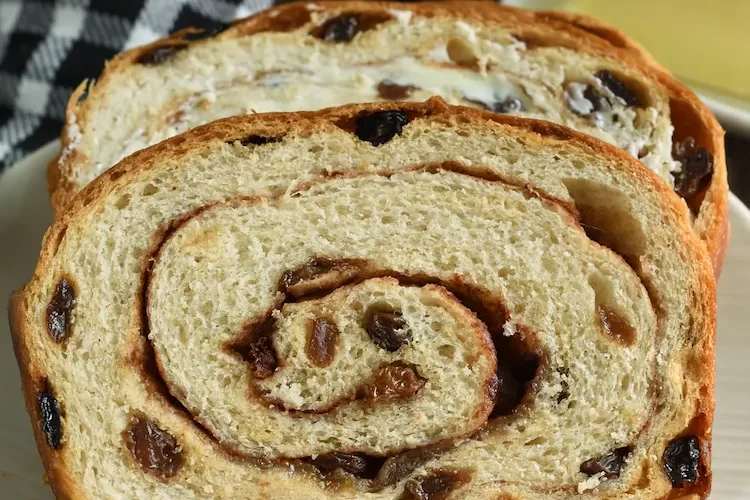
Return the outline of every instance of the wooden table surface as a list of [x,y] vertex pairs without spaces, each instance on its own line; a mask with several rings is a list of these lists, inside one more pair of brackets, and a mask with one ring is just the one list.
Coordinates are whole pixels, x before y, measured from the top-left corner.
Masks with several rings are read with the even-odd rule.
[[727,132],[725,141],[727,153],[728,172],[729,188],[744,202],[746,206],[750,206],[750,137]]

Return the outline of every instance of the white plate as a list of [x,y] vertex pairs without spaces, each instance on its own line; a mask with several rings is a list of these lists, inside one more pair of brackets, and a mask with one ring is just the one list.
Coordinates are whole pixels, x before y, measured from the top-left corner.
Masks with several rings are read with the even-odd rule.
[[[719,287],[719,326],[717,348],[717,408],[714,429],[713,461],[714,481],[712,500],[738,500],[750,498],[750,332],[748,328],[750,297],[750,211],[733,195],[730,200],[732,237]],[[36,262],[42,236],[51,218],[46,189],[45,173],[46,165],[58,151],[59,145],[55,142],[44,147],[5,173],[0,179],[0,300],[6,300],[12,290],[24,284],[30,277]],[[0,497],[18,499],[52,499],[51,492],[42,483],[42,467],[36,451],[29,420],[24,408],[18,373],[6,321],[1,321],[0,327],[0,451]]]
[[713,112],[724,127],[728,130],[750,136],[750,102],[693,85],[690,85],[692,89],[699,97]]

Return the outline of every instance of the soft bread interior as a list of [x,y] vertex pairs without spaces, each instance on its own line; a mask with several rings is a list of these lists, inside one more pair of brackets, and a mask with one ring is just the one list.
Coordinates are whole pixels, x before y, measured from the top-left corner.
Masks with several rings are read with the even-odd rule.
[[[208,40],[196,42],[156,64],[138,63],[140,52],[127,55],[111,66],[80,107],[86,111],[69,114],[68,150],[75,151],[70,176],[78,190],[126,155],[213,119],[247,113],[317,109],[349,103],[381,101],[391,99],[421,101],[437,94],[448,102],[553,121],[607,141],[627,151],[673,185],[672,173],[682,168],[672,157],[672,127],[667,89],[631,63],[570,47],[570,34],[556,26],[538,27],[531,15],[509,10],[491,13],[485,22],[467,13],[465,18],[450,10],[426,15],[392,5],[385,9],[361,4],[360,29],[351,41],[324,41],[311,35],[350,11],[330,5],[323,8],[312,3],[295,5],[273,13],[291,22],[281,30],[272,28],[254,32],[263,21],[249,21]],[[369,18],[379,22],[365,26]]]
[[[583,492],[590,498],[656,498],[673,491],[661,458],[670,441],[689,432],[710,443],[713,321],[713,279],[704,249],[689,229],[688,212],[656,177],[622,153],[544,124],[500,119],[432,102],[425,105],[398,105],[409,118],[402,131],[376,147],[339,125],[387,108],[355,107],[313,115],[245,117],[216,123],[132,156],[84,191],[48,234],[36,275],[24,292],[20,342],[29,353],[27,397],[46,379],[62,409],[63,441],[52,462],[68,472],[81,498],[399,498],[409,485],[442,469],[470,475],[470,482],[457,481],[450,498],[565,498]],[[278,299],[280,278],[313,257],[363,260],[388,275],[421,275],[449,287],[457,279],[503,298],[501,338],[535,340],[540,364],[517,410],[491,418],[480,432],[467,435],[453,428],[435,430],[424,422],[406,419],[397,399],[358,436],[307,416],[291,424],[286,413],[258,407],[247,395],[248,367],[215,345],[241,331],[243,322]],[[461,306],[419,304],[417,286],[392,296],[402,283],[380,287],[385,302],[401,308],[406,324],[414,324],[413,343],[403,350],[427,382],[412,398],[422,400],[438,420],[478,400],[480,391],[460,365],[462,348],[477,351],[482,334],[469,325],[481,316],[489,329],[493,323],[456,290]],[[339,437],[353,449],[387,452],[403,445],[436,444],[446,430],[458,439],[381,490],[349,477],[336,490],[297,463],[256,461],[285,455],[292,443],[307,439],[310,453],[327,453]],[[184,461],[174,476],[163,480],[141,469],[122,441],[133,415],[146,415],[177,442]],[[62,345],[51,340],[43,321],[63,275],[74,283],[75,300],[69,334]],[[618,478],[581,473],[582,462],[625,447],[629,450]],[[443,361],[439,349],[419,354],[418,338],[455,347],[456,376],[448,382],[429,370]],[[316,305],[298,301],[280,309],[279,349],[287,353],[295,334],[294,319]],[[346,323],[356,307],[347,304],[331,312],[345,342],[366,342],[360,327]],[[150,344],[157,352],[170,392],[158,386],[143,365]],[[260,382],[291,402],[287,383],[269,378]],[[435,335],[426,320],[439,312],[447,329]],[[626,323],[635,334],[626,339],[603,327]],[[144,338],[144,299],[152,309],[150,337]],[[257,145],[243,139],[260,135],[279,139]],[[619,212],[627,213],[628,235],[621,234]],[[476,361],[473,370],[482,374],[491,363]],[[598,230],[596,238],[585,233],[587,221]],[[262,436],[266,421],[275,420],[269,436]],[[184,401],[188,417],[170,397]],[[317,301],[340,301],[333,292]],[[428,399],[433,382],[440,399]],[[319,390],[337,390],[333,379]],[[357,420],[357,406],[344,417]],[[350,353],[342,347],[334,360]],[[237,449],[256,458],[237,457]],[[374,289],[361,296],[372,301]]]

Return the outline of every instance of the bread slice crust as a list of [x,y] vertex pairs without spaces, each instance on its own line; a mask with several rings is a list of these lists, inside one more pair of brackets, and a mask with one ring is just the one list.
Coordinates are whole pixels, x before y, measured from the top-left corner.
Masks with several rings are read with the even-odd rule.
[[53,207],[59,212],[82,187],[80,177],[92,178],[98,152],[77,143],[78,131],[83,131],[84,138],[96,108],[102,106],[111,86],[116,85],[120,76],[131,73],[139,66],[138,61],[156,50],[176,48],[185,51],[218,41],[265,35],[269,32],[289,32],[312,29],[311,15],[333,16],[338,13],[372,15],[397,11],[415,17],[440,20],[451,20],[473,26],[491,26],[510,31],[521,40],[543,47],[559,47],[596,58],[640,76],[667,95],[675,129],[674,140],[693,137],[699,145],[706,148],[713,158],[713,173],[709,184],[694,195],[688,202],[695,213],[694,228],[708,247],[717,275],[720,271],[728,242],[728,189],[722,129],[714,117],[692,92],[676,80],[637,43],[615,28],[585,16],[551,12],[532,12],[489,2],[470,2],[469,6],[462,2],[426,2],[415,4],[379,2],[302,2],[283,5],[234,22],[231,27],[212,38],[193,41],[187,40],[196,30],[184,30],[165,39],[120,54],[109,62],[96,84],[85,82],[75,91],[68,104],[66,125],[61,137],[63,156],[48,167],[48,183]]
[[[46,295],[42,283],[57,267],[55,255],[69,230],[98,208],[117,202],[119,195],[142,176],[187,164],[189,159],[232,144],[236,147],[243,138],[258,136],[267,137],[286,137],[282,141],[330,133],[364,114],[397,111],[409,114],[412,125],[427,123],[436,126],[500,136],[510,134],[538,147],[562,151],[570,148],[579,153],[607,159],[606,164],[626,182],[637,183],[649,203],[657,203],[666,222],[674,228],[672,232],[692,284],[687,292],[690,315],[680,321],[686,322],[690,347],[680,348],[680,359],[691,367],[685,374],[691,399],[682,401],[683,409],[677,409],[680,422],[688,422],[680,432],[696,436],[701,442],[703,468],[700,481],[691,487],[667,489],[665,499],[694,494],[704,499],[710,490],[710,439],[714,400],[715,286],[709,258],[704,247],[690,230],[690,221],[686,208],[671,190],[652,172],[618,149],[589,137],[547,122],[533,121],[465,108],[450,107],[437,98],[423,104],[388,104],[356,105],[317,112],[290,114],[281,113],[229,118],[196,129],[142,151],[124,160],[85,188],[47,232],[36,272],[30,283],[11,299],[10,316],[14,347],[21,370],[27,406],[35,428],[35,437],[54,491],[61,498],[87,498],[91,496],[81,481],[81,471],[72,471],[66,454],[50,450],[44,434],[39,430],[35,391],[48,370],[38,349],[56,349],[56,345],[39,344],[39,338],[44,339],[43,320],[34,313],[30,304]],[[494,498],[499,491],[525,499],[529,493],[496,483],[468,483],[454,494],[470,494],[474,498]],[[664,485],[665,478],[659,476],[661,458],[655,455],[643,464],[649,471],[645,483]],[[310,484],[300,484],[299,490],[290,492],[291,498],[323,498],[325,494]],[[559,196],[529,180],[528,187],[552,199]],[[670,316],[678,313],[667,308],[664,321],[675,321]],[[573,491],[561,490],[556,495],[575,495]],[[635,492],[632,498],[646,498]],[[655,310],[662,308],[657,300]],[[210,440],[204,444],[211,449]]]

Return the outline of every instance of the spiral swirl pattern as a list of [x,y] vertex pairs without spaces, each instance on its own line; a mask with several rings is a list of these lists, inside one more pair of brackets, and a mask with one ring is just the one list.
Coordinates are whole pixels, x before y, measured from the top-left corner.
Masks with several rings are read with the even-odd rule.
[[[302,116],[291,126],[286,115],[224,120],[129,158],[77,198],[75,207],[48,234],[40,268],[18,303],[29,309],[18,322],[21,360],[33,344],[39,357],[27,364],[35,398],[44,379],[45,414],[58,415],[63,438],[42,453],[67,465],[54,482],[68,494],[83,491],[105,498],[126,494],[170,498],[494,498],[499,493],[525,498],[556,498],[582,491],[639,496],[648,477],[650,492],[668,493],[676,483],[664,470],[679,450],[657,464],[645,458],[674,448],[671,440],[690,435],[703,447],[712,410],[696,396],[707,384],[689,367],[691,362],[710,366],[711,295],[710,265],[688,229],[688,222],[665,188],[624,155],[552,126],[452,108],[435,101],[400,107],[404,125],[379,145],[362,136],[362,120],[392,112],[388,106],[361,106]],[[694,468],[697,476],[680,487],[704,488],[704,458]],[[536,159],[537,168],[509,161],[522,151]],[[84,468],[93,448],[102,465]],[[250,134],[279,140],[241,143]]]

